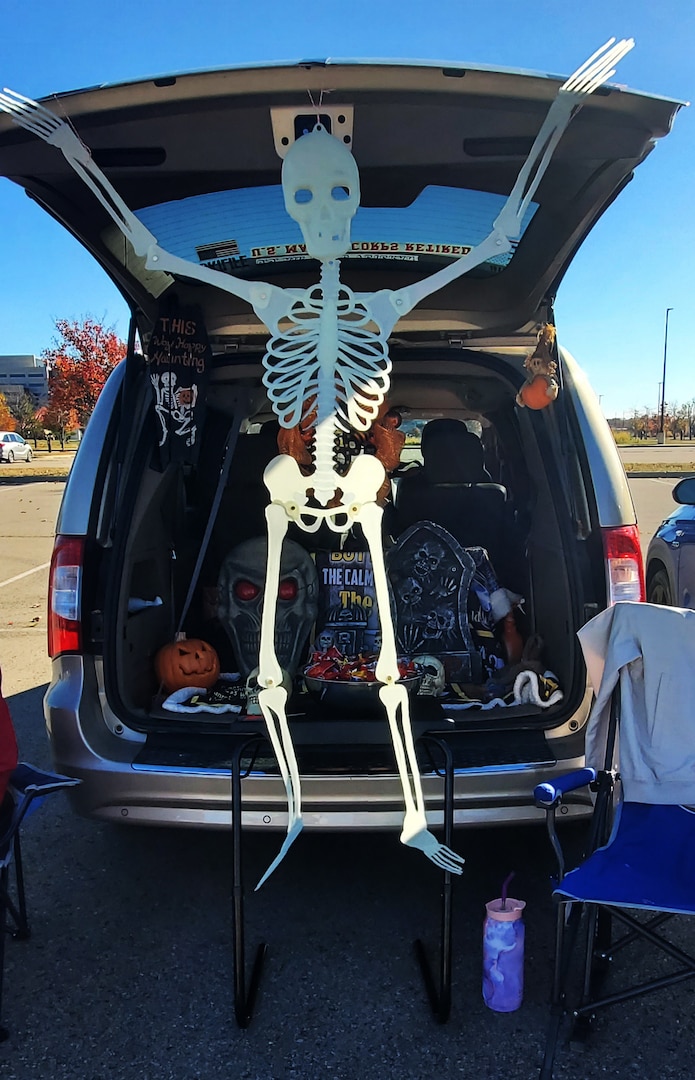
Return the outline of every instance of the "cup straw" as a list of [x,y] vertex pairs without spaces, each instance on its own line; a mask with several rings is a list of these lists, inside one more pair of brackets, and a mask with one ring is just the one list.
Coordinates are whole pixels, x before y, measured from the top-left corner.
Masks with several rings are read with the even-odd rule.
[[501,898],[502,902],[501,906],[501,910],[506,910],[507,900],[507,894],[509,885],[515,875],[515,871],[512,871],[503,882],[501,893]]

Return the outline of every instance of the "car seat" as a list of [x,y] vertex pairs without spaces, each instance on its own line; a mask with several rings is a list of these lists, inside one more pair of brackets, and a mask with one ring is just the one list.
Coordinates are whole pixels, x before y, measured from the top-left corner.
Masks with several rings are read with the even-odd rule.
[[443,527],[465,547],[482,547],[487,550],[501,584],[513,586],[518,577],[514,564],[519,551],[513,511],[507,500],[507,490],[503,485],[492,482],[484,464],[484,452],[481,440],[457,419],[443,418],[430,421],[423,430],[421,444],[424,466],[406,473],[399,479],[396,500],[396,521],[399,534],[418,521],[431,521]]

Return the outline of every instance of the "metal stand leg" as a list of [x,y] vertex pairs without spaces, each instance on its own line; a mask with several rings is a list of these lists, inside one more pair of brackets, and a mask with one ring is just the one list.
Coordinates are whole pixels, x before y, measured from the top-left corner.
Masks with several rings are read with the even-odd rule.
[[[441,900],[440,939],[438,980],[436,980],[423,943],[420,939],[415,941],[415,949],[423,976],[429,1001],[434,1014],[439,1023],[444,1023],[449,1019],[451,1006],[452,958],[452,908],[453,876],[449,871],[445,871],[443,877]],[[447,848],[451,848],[453,837],[453,760],[450,748],[446,742],[431,736],[423,736],[417,741],[430,742],[440,748],[444,756],[444,842]]]
[[[0,872],[0,1019],[2,1016],[2,1008],[4,975],[5,941],[7,930],[7,891],[9,883],[8,865],[5,865]],[[9,1036],[9,1031],[0,1023],[0,1042],[5,1041]]]
[[16,930],[13,936],[19,940],[27,940],[31,935],[27,913],[23,868],[20,838],[20,834],[18,830],[14,838],[14,858],[18,907],[18,916],[16,920]]
[[569,904],[558,900],[556,907],[555,957],[550,1021],[548,1027],[543,1063],[540,1073],[540,1080],[552,1080],[555,1057],[561,1030],[567,1014],[566,991],[567,978],[582,912],[582,905],[577,902]]
[[257,949],[247,990],[246,979],[244,896],[242,850],[242,827],[241,758],[245,750],[262,741],[257,737],[241,743],[234,753],[232,760],[232,824],[233,846],[233,952],[234,974],[234,1008],[237,1024],[242,1028],[248,1027],[253,1014],[267,948],[267,943],[261,943]]

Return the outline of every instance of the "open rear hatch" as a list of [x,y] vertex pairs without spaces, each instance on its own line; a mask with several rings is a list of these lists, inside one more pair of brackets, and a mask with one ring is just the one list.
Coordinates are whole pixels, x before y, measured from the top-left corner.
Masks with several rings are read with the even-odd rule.
[[[578,245],[654,145],[668,130],[680,103],[607,86],[592,94],[564,134],[526,214],[518,244],[428,296],[396,324],[388,345],[394,365],[389,403],[400,426],[412,433],[391,476],[383,531],[404,660],[459,655],[459,667],[420,663],[412,681],[415,727],[464,722],[471,728],[527,731],[536,742],[543,728],[566,722],[586,695],[574,635],[589,605],[605,602],[605,582],[592,580],[588,547],[596,544],[588,501],[581,528],[571,507],[582,466],[573,460],[572,416],[564,406],[537,414],[515,408],[515,396],[540,329],[552,320],[552,297]],[[172,256],[247,281],[303,291],[317,281],[319,264],[308,256],[299,225],[285,213],[280,177],[281,156],[317,118],[350,148],[359,166],[361,195],[341,280],[356,293],[398,290],[452,263],[487,235],[533,143],[561,80],[551,77],[459,66],[332,62],[206,72],[96,88],[52,97],[46,105],[71,123],[121,197]],[[230,553],[249,540],[263,565],[262,433],[274,420],[259,361],[269,332],[245,300],[188,276],[148,269],[59,152],[0,116],[0,172],[18,184],[85,244],[128,299],[145,349],[162,311],[198,309],[212,356],[202,443],[197,461],[164,463],[157,454],[158,412],[140,408],[150,390],[147,370],[131,347],[123,410],[132,444],[118,450],[127,467],[109,494],[118,523],[103,552],[105,677],[110,707],[131,725],[154,736],[173,729],[213,733],[234,720],[216,713],[165,713],[153,655],[176,631],[205,530],[231,428],[241,427],[216,527],[184,630],[214,638],[226,667],[240,668],[244,644],[235,632],[225,589],[255,601],[260,587],[251,577],[223,576]],[[295,530],[289,536],[300,551],[279,582],[288,603],[316,591],[289,637],[297,676],[289,708],[308,723],[339,715],[345,726],[372,712],[368,679],[355,706],[314,690],[302,670],[333,647],[354,656],[378,650],[378,629],[369,617],[340,620],[340,611],[366,615],[370,572],[360,531],[345,542]],[[520,574],[493,583],[484,564],[457,554],[485,546],[469,535],[459,540],[431,509],[417,513],[418,499],[442,503],[442,491],[417,493],[407,525],[403,508],[427,427],[444,419],[459,425],[483,445],[486,476],[439,475],[451,503],[473,486],[505,506],[509,537],[518,532]],[[525,598],[514,615],[527,642],[540,631],[548,654],[534,659],[536,682],[523,701],[470,713],[462,700],[493,668],[480,668],[484,635],[507,663],[503,628],[494,636],[481,614],[497,585]],[[454,593],[474,641],[447,627]],[[419,693],[426,677],[445,684],[449,698]],[[544,675],[545,662],[562,689],[558,701]],[[408,640],[409,604],[420,638]],[[318,637],[331,631],[335,644],[324,649]],[[450,649],[433,647],[448,633]]]

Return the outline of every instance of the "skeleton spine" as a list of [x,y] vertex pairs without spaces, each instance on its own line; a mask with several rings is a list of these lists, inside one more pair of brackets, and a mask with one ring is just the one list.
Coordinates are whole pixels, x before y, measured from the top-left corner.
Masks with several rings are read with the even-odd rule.
[[315,494],[324,503],[334,495],[336,484],[334,453],[336,425],[335,392],[336,394],[335,372],[338,356],[338,314],[339,264],[336,260],[322,263],[321,271],[322,309],[320,317],[319,354],[319,372],[318,376],[316,432],[313,453],[315,470],[313,478]]

